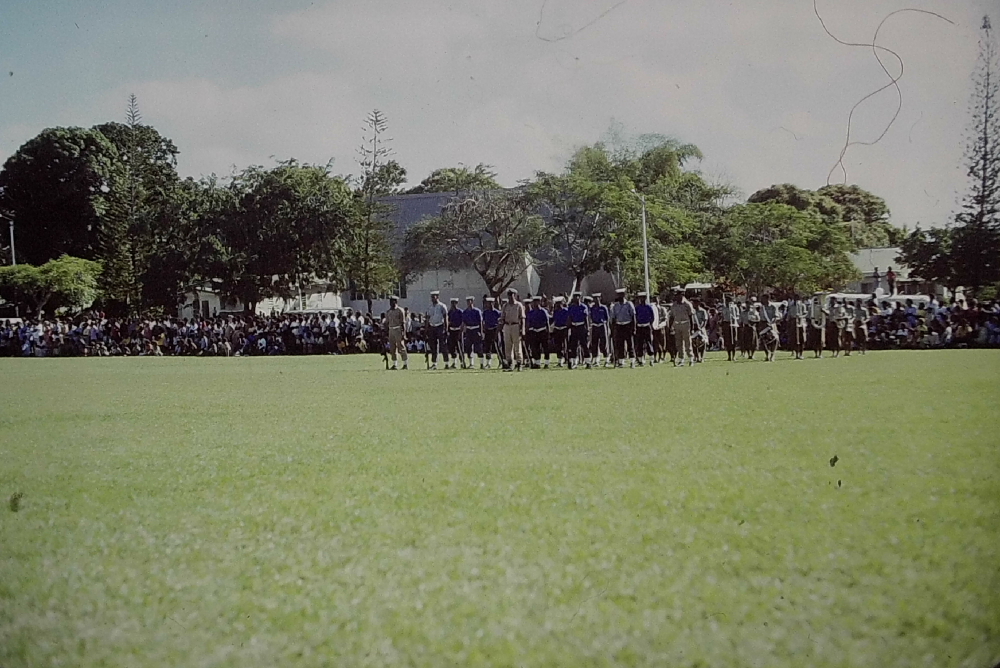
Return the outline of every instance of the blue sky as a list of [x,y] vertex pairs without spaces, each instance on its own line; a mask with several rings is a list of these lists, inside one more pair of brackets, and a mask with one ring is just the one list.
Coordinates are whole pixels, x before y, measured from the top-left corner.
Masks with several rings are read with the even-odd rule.
[[[743,0],[739,3],[653,0],[492,0],[225,2],[110,2],[1,0],[0,11],[0,161],[45,127],[123,120],[128,93],[137,94],[143,118],[178,144],[180,173],[195,176],[291,157],[322,164],[333,158],[336,172],[353,173],[364,114],[376,106],[388,115],[396,156],[416,183],[436,166],[492,163],[509,186],[539,170],[559,170],[575,147],[598,140],[614,122],[629,132],[659,132],[697,144],[707,156],[700,167],[710,178],[730,181],[747,194],[772,183],[791,182],[813,189],[824,184],[842,146],[849,106],[886,80],[869,50],[839,46],[821,31],[810,0]],[[945,14],[954,24],[916,13],[897,14],[884,25],[879,41],[904,56],[903,108],[895,125],[878,145],[853,147],[847,155],[848,180],[887,198],[896,224],[942,224],[965,187],[961,158],[980,17],[991,9],[999,26],[996,2],[818,0],[829,28],[848,41],[868,41],[884,15],[905,6]],[[858,140],[876,137],[895,109],[895,93],[888,91],[856,111],[854,131]]]

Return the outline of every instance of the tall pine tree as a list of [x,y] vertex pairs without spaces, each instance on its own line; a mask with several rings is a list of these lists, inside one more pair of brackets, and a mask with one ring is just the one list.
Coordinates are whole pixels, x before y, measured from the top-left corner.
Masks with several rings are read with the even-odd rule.
[[967,149],[967,160],[970,188],[962,203],[962,209],[956,216],[956,226],[953,232],[953,251],[958,258],[956,282],[968,288],[974,296],[984,288],[1000,281],[1000,64],[989,17],[984,15],[978,66],[973,78],[974,89],[971,107],[972,119]]

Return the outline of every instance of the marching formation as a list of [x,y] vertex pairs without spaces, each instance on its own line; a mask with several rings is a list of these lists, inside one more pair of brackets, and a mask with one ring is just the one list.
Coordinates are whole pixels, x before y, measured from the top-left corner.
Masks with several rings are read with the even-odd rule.
[[[632,302],[622,287],[610,305],[603,304],[601,295],[535,296],[520,302],[517,290],[511,289],[502,305],[486,296],[480,309],[472,296],[466,298],[464,309],[454,297],[447,307],[434,291],[425,314],[407,313],[393,296],[384,318],[387,369],[408,368],[408,351],[423,351],[428,369],[502,369],[506,371],[543,368],[640,367],[668,362],[675,366],[692,366],[703,361],[706,350],[725,350],[730,362],[741,356],[753,361],[759,353],[764,361],[772,362],[779,347],[788,350],[795,359],[803,359],[807,352],[820,359],[827,351],[834,357],[866,353],[872,341],[876,346],[931,347],[962,343],[954,334],[968,328],[968,344],[978,344],[971,338],[979,331],[979,345],[997,345],[999,304],[983,307],[975,303],[944,306],[936,301],[890,305],[889,301],[876,302],[877,297],[850,300],[822,294],[807,298],[792,294],[786,300],[772,301],[769,295],[717,301],[688,300],[679,289],[663,300],[639,291]],[[983,324],[977,330],[971,326],[980,320]]]
[[[669,357],[675,366],[692,365],[703,360],[707,342],[708,312],[702,302],[692,303],[678,290],[668,305],[642,292],[635,295],[635,304],[627,298],[626,289],[620,288],[611,306],[603,304],[600,294],[584,296],[577,292],[567,298],[558,296],[548,300],[536,295],[522,304],[515,289],[509,289],[505,302],[499,308],[494,297],[485,297],[485,309],[478,308],[473,297],[467,297],[465,308],[460,308],[458,298],[453,298],[449,308],[442,303],[438,292],[431,292],[431,303],[426,311],[422,333],[428,369],[449,368],[492,368],[495,355],[498,367],[506,371],[547,367],[553,362],[558,367],[575,368],[641,366],[663,362]],[[398,368],[397,355],[407,369],[406,313],[398,304],[398,298],[392,296],[385,320],[387,335],[387,353],[392,361],[391,369]]]

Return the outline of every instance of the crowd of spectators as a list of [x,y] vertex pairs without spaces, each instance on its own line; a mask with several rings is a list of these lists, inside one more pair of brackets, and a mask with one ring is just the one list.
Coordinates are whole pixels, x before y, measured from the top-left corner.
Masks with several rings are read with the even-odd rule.
[[[191,319],[169,318],[109,318],[100,313],[85,313],[75,317],[58,317],[47,320],[0,320],[0,356],[248,356],[301,354],[347,354],[380,351],[384,318],[346,310],[322,314],[232,315]],[[953,300],[949,303],[917,301],[899,296],[869,302],[868,345],[869,349],[969,347],[1000,347],[1000,301]],[[407,347],[412,354],[424,352],[424,314],[407,312]],[[708,301],[707,349],[720,350],[722,343],[718,305]]]
[[946,305],[932,298],[928,303],[898,296],[880,301],[869,323],[869,347],[876,348],[1000,347],[1000,302],[995,301],[980,303],[973,298],[966,302],[953,300]]
[[47,320],[0,321],[0,356],[252,356],[298,354],[343,354],[360,353],[377,348],[378,319],[346,309],[341,312],[324,314],[232,315],[193,319],[167,318],[109,318],[100,313],[87,313],[71,318],[59,317]]

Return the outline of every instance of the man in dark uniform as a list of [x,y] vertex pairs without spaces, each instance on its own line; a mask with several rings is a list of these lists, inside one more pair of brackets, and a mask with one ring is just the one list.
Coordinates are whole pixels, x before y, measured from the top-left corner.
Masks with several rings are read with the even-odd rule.
[[841,344],[841,329],[846,319],[846,312],[843,318],[840,318],[838,302],[836,297],[829,297],[829,305],[827,311],[826,332],[825,336],[827,349],[831,351],[834,357],[839,357]]
[[591,332],[590,339],[591,344],[590,353],[592,363],[596,365],[600,363],[600,356],[604,354],[604,365],[608,366],[612,362],[608,342],[608,324],[610,317],[609,308],[601,303],[601,293],[592,294],[593,302],[590,307]]
[[645,365],[645,356],[652,352],[652,329],[656,315],[651,305],[647,303],[647,293],[640,291],[637,295],[637,303],[635,307],[635,324],[634,345],[637,364],[641,367]]
[[531,301],[531,307],[526,316],[527,329],[526,334],[526,340],[530,361],[530,367],[534,369],[540,368],[540,362],[543,352],[546,358],[546,366],[548,366],[548,334],[550,321],[548,312],[541,307],[541,300],[539,296],[534,296]]
[[868,338],[868,324],[870,316],[868,307],[859,299],[855,301],[854,322],[853,320],[854,333],[854,340],[861,355],[866,354]]
[[828,311],[823,305],[821,295],[815,295],[810,306],[809,315],[808,336],[807,338],[808,346],[814,353],[815,358],[821,358],[823,353],[826,324]]
[[635,309],[633,304],[626,299],[626,288],[617,288],[616,293],[616,301],[611,307],[610,311],[612,327],[612,333],[616,362],[616,367],[623,367],[625,359],[630,359],[630,366],[634,366],[634,354]]
[[785,317],[787,337],[789,346],[792,350],[795,359],[803,359],[804,350],[807,336],[807,318],[808,312],[807,305],[802,301],[797,293],[794,293],[788,302]]
[[486,307],[483,313],[483,320],[485,335],[484,346],[485,360],[485,368],[491,368],[491,359],[494,352],[497,354],[499,364],[502,365],[502,356],[499,333],[500,329],[501,311],[495,307],[495,298],[491,297],[485,297]]
[[581,296],[580,292],[573,292],[571,303],[568,308],[570,326],[567,365],[570,370],[589,359],[589,345],[588,338],[590,327],[589,310],[581,301]]
[[[463,311],[457,307],[459,300],[456,296],[450,299],[450,308],[448,312],[448,351],[451,358],[451,369],[456,369],[456,360],[461,360],[461,368],[466,369],[466,364],[464,354],[462,347]],[[447,362],[444,368],[449,368]]]
[[555,351],[558,361],[558,366],[562,367],[567,358],[567,346],[569,322],[569,311],[565,307],[563,297],[557,296],[553,298],[554,309],[552,315],[551,349]]
[[467,307],[463,312],[464,340],[464,348],[468,356],[468,368],[475,368],[475,359],[474,355],[479,354],[480,369],[485,369],[485,362],[483,354],[483,312],[476,307],[474,297],[470,296],[467,299]]

